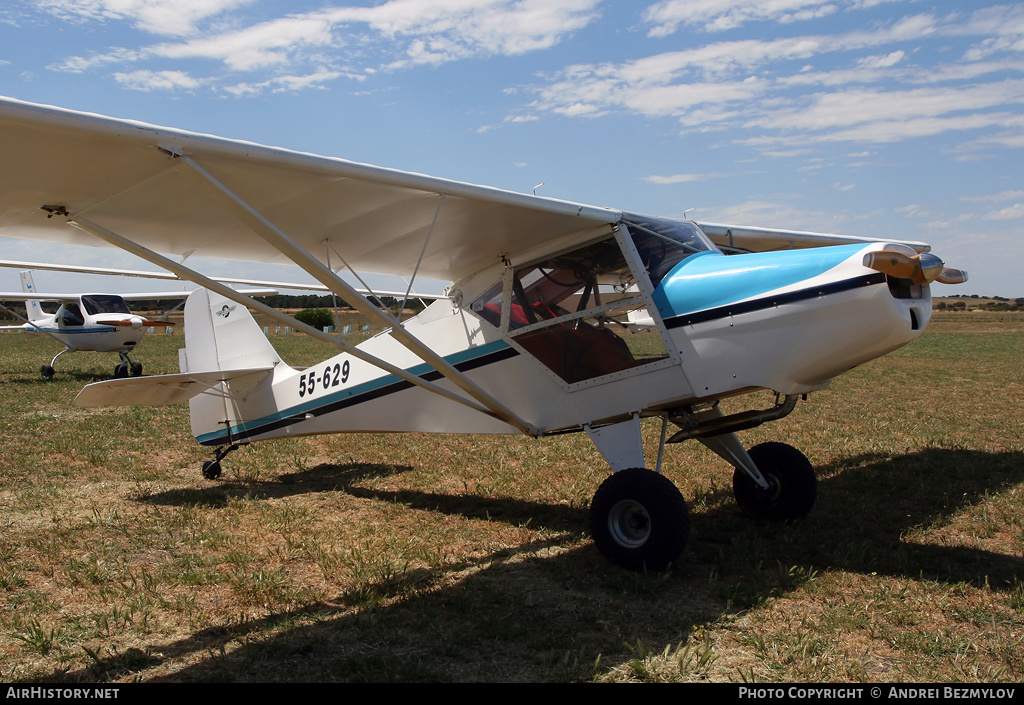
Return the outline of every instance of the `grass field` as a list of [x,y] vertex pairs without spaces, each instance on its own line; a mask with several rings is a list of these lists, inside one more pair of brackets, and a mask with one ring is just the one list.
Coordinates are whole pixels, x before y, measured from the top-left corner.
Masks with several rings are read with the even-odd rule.
[[[110,376],[116,359],[108,354],[63,355],[54,381],[42,381],[37,369],[57,351],[50,341],[0,334],[0,678],[3,682],[206,681],[717,681],[1018,682],[1024,679],[1024,447],[1020,400],[1024,394],[1024,314],[939,314],[916,343],[843,376],[785,419],[741,434],[747,444],[782,439],[804,450],[819,472],[819,502],[807,520],[787,525],[758,524],[742,517],[731,498],[731,468],[696,442],[669,447],[664,470],[688,499],[693,529],[686,557],[665,574],[638,575],[608,565],[586,535],[587,507],[607,468],[585,435],[538,440],[484,436],[340,435],[255,444],[230,455],[221,481],[203,480],[197,468],[208,455],[189,435],[186,407],[85,410],[71,404],[81,386]],[[150,374],[175,371],[180,335],[145,338],[137,356]],[[287,361],[304,366],[322,357],[322,346],[298,336],[273,336]],[[647,427],[653,449],[659,427]]]

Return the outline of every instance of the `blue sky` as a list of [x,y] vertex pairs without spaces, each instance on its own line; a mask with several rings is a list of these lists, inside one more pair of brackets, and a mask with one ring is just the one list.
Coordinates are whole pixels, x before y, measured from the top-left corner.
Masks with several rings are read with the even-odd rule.
[[[286,2],[250,0],[17,0],[0,5],[0,95],[527,192],[539,184],[542,195],[641,212],[713,221],[927,241],[949,265],[969,270],[971,282],[957,287],[936,284],[934,294],[1024,295],[1024,24],[1021,3],[891,0],[421,0]],[[140,266],[118,255],[45,250],[2,240],[5,258]],[[39,273],[39,288],[68,289],[70,279],[56,273]],[[0,269],[0,290],[18,290],[16,271]],[[113,281],[102,288],[139,289]]]

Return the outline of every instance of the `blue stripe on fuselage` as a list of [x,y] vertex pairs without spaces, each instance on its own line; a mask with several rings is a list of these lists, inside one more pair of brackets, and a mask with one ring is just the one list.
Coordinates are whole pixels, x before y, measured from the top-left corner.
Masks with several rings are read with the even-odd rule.
[[[216,445],[238,441],[303,421],[309,415],[318,416],[378,398],[413,387],[412,383],[391,374],[387,374],[380,377],[352,387],[305,402],[265,417],[246,421],[231,427],[230,431],[218,431],[197,436],[197,441],[204,445]],[[448,362],[463,372],[517,355],[517,351],[502,340],[467,350],[444,357]],[[407,369],[407,371],[428,381],[438,380],[443,376],[426,363]]]
[[33,325],[29,330],[37,330],[41,332],[59,335],[88,334],[114,332],[119,329],[116,327],[89,328],[54,328],[37,326]]
[[864,245],[843,245],[807,249],[731,255],[709,252],[691,256],[684,260],[663,279],[655,290],[653,299],[663,320],[694,312],[717,308],[756,297],[761,294],[796,285],[828,271],[863,249]]

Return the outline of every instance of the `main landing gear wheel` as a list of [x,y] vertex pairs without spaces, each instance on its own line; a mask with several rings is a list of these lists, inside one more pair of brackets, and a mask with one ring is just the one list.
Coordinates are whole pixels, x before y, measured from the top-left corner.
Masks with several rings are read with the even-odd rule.
[[687,508],[680,492],[672,482],[656,472],[641,468],[633,468],[614,473],[605,480],[594,495],[590,511],[590,528],[595,543],[603,555],[611,561],[631,570],[663,570],[681,554],[687,542],[690,526]]
[[745,513],[755,518],[779,521],[801,518],[807,515],[815,503],[817,492],[817,481],[812,465],[800,451],[786,443],[770,442],[755,446],[748,451],[751,458],[769,484],[769,489],[762,489],[752,478],[739,468],[735,470],[733,481],[734,495],[738,504]]

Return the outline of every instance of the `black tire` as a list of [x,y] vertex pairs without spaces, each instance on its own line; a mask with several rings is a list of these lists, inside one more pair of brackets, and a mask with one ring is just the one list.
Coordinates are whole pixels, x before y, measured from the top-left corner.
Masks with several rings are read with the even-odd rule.
[[734,495],[739,506],[748,515],[758,519],[781,521],[802,518],[810,512],[816,500],[817,492],[817,481],[812,465],[800,451],[786,443],[770,442],[755,446],[748,451],[751,458],[769,484],[769,489],[763,489],[739,467],[734,471],[733,484]]
[[201,472],[204,478],[212,480],[218,479],[222,475],[222,470],[219,461],[213,460],[208,460],[203,463]]
[[48,380],[53,378],[55,373],[54,368],[49,365],[43,365],[40,370],[41,375],[44,379]]
[[141,362],[132,362],[130,366],[130,372],[131,376],[135,377],[142,376],[143,367]]
[[668,567],[684,550],[689,535],[690,525],[686,504],[679,490],[670,480],[655,472],[640,467],[614,473],[604,481],[595,494],[590,508],[590,527],[595,544],[607,559],[626,568],[637,571],[645,570],[660,571]]
[[124,363],[120,363],[115,367],[114,374],[114,379],[121,379],[129,377],[129,369],[128,365]]

